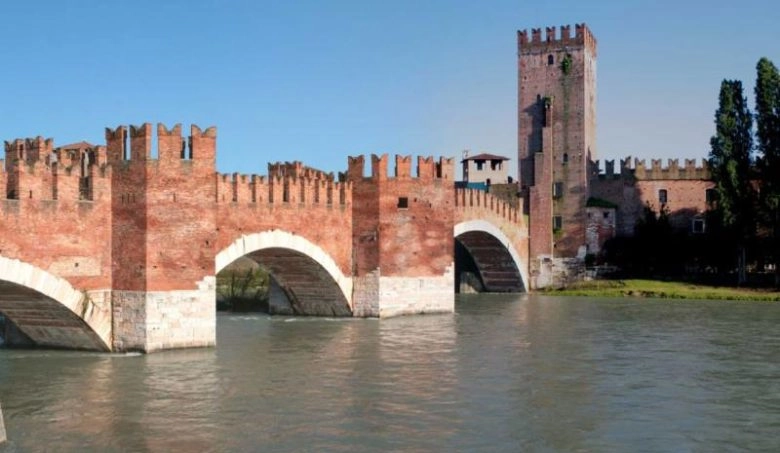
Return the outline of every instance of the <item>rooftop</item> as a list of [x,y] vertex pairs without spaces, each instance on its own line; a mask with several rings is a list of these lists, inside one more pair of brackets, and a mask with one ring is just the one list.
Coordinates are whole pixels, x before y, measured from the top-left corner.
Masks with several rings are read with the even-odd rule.
[[482,153],[473,156],[469,156],[463,159],[462,162],[473,160],[510,160],[509,158],[502,156],[486,153]]

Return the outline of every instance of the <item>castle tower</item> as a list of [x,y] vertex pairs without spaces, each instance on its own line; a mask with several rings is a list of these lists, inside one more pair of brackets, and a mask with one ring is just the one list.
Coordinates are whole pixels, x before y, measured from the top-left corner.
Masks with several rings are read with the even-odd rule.
[[585,209],[589,191],[589,162],[596,157],[596,40],[584,24],[578,24],[572,37],[570,26],[562,26],[558,36],[555,27],[547,27],[544,38],[541,29],[518,31],[518,150],[519,180],[528,201],[527,209],[530,217],[531,253],[532,260],[541,257],[569,258],[581,256],[586,252]]

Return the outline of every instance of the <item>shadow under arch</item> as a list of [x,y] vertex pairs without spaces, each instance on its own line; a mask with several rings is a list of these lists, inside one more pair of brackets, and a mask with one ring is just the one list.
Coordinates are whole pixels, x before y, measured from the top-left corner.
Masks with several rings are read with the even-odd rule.
[[110,351],[111,323],[110,310],[100,307],[91,300],[88,295],[77,290],[66,280],[25,262],[0,256],[0,312],[15,328],[15,335],[22,334],[23,343],[37,346],[57,348],[106,351]]
[[282,288],[296,314],[322,316],[352,316],[351,298],[352,292],[352,279],[343,274],[336,263],[323,249],[301,236],[281,230],[271,230],[258,233],[243,235],[216,255],[215,269],[217,274],[240,257],[247,257],[262,264],[270,270],[273,277]]
[[527,292],[527,275],[519,254],[508,237],[498,228],[491,223],[483,220],[472,220],[456,224],[454,228],[456,263],[456,281],[459,282],[464,267],[477,275],[483,291],[488,292]]

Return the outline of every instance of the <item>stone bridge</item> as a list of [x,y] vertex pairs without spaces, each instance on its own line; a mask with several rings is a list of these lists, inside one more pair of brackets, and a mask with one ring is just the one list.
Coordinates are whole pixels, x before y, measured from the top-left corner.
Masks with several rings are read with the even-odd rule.
[[183,138],[180,125],[106,128],[106,145],[95,146],[84,142],[55,148],[52,139],[19,139],[5,143],[6,159],[0,162],[0,311],[5,331],[0,334],[7,342],[51,347],[111,351],[143,351],[215,345],[215,274],[240,257],[248,257],[267,266],[297,312],[314,315],[380,317],[418,313],[453,312],[456,276],[462,269],[455,251],[459,249],[486,291],[524,291],[528,286],[528,228],[519,212],[485,192],[455,189],[453,159],[416,158],[416,175],[412,175],[412,157],[396,155],[394,175],[388,175],[388,156],[371,156],[370,174],[365,174],[365,157],[349,157],[347,171],[335,176],[294,163],[270,164],[267,176],[216,173],[216,129],[192,126],[190,135]]

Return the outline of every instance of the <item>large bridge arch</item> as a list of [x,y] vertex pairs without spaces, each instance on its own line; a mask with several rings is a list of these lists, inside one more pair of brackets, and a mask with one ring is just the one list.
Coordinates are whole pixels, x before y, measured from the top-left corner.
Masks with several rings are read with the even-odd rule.
[[28,263],[15,259],[0,256],[0,312],[37,346],[108,351],[111,343],[111,326],[110,303],[105,300],[100,300],[99,293],[106,297],[107,292],[90,293],[78,291],[66,280]]
[[464,246],[474,260],[486,289],[492,292],[511,292],[528,291],[528,281],[527,268],[513,242],[502,230],[487,220],[467,220],[454,225],[454,234],[455,240]]
[[303,237],[283,230],[274,229],[267,231],[243,235],[217,254],[215,266],[217,273],[239,258],[246,256],[269,267],[274,277],[286,290],[288,298],[292,298],[291,302],[302,308],[302,313],[306,314],[352,316],[352,279],[344,275],[334,260],[322,248]]

